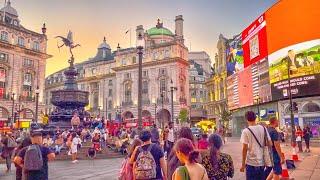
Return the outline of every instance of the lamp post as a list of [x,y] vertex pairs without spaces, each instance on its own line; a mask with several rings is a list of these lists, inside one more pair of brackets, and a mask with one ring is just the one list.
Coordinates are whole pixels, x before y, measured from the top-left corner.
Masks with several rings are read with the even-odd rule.
[[144,39],[141,33],[139,33],[137,41],[137,53],[139,58],[138,71],[138,129],[139,131],[142,130],[142,62],[143,54],[144,42],[145,44]]
[[162,91],[160,95],[161,97],[161,102],[162,108],[160,112],[162,113],[161,116],[162,119],[161,120],[162,129],[164,129],[164,121],[163,117],[164,107],[164,99],[165,91]]
[[261,119],[260,112],[260,97],[258,96],[256,96],[255,99],[257,107],[258,115],[258,121],[262,120]]
[[171,78],[171,85],[170,89],[171,95],[171,122],[174,122],[174,108],[173,95],[173,91],[178,90],[176,89],[178,88],[173,86],[173,82]]
[[40,91],[38,85],[35,91],[36,95],[36,103],[35,116],[34,120],[37,124],[38,122],[38,107],[39,95]]
[[[12,93],[12,118],[10,123],[12,124],[14,121],[15,122],[14,110],[15,98],[14,100],[15,94],[16,93]],[[12,122],[12,121],[13,121],[13,122]]]
[[157,105],[158,104],[154,103],[154,122],[156,125],[156,117]]
[[288,58],[287,66],[288,80],[288,85],[289,83],[288,90],[289,99],[290,109],[290,116],[291,128],[292,134],[291,138],[292,136],[291,142],[292,140],[292,145],[294,148],[296,144],[295,129],[295,124],[294,119],[293,104],[292,97],[291,86],[290,79],[291,81],[290,72],[291,74],[290,69],[290,58]]

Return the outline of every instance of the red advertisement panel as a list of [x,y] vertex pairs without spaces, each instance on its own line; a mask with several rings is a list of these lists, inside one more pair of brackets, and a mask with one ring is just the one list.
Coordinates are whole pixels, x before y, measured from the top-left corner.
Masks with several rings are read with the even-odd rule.
[[239,96],[239,101],[240,107],[248,106],[253,104],[253,96],[252,79],[252,75],[250,65],[249,67],[240,72],[239,72],[238,76],[239,76],[238,86]]
[[267,36],[266,29],[267,23],[265,17],[265,15],[263,14],[242,32],[242,43],[243,51],[244,63],[244,67],[246,67],[254,63],[259,61],[264,58],[268,55],[267,46]]

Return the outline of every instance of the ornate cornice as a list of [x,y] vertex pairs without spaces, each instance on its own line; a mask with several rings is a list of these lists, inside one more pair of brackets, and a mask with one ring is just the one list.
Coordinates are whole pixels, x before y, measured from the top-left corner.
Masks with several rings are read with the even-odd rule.
[[9,50],[13,50],[15,51],[24,53],[28,55],[35,56],[45,59],[51,58],[53,56],[45,53],[42,53],[42,52],[29,49],[26,48],[21,46],[15,45],[9,43],[4,41],[0,41],[0,48],[8,49]]
[[[160,65],[171,63],[175,63],[176,62],[181,63],[187,66],[189,66],[189,62],[181,58],[177,57],[175,58],[168,58],[160,60],[154,61],[145,62],[141,65],[144,67],[150,67]],[[133,64],[135,65],[131,65],[116,67],[112,68],[112,70],[117,71],[115,72],[120,71],[136,69],[138,68],[138,64]]]

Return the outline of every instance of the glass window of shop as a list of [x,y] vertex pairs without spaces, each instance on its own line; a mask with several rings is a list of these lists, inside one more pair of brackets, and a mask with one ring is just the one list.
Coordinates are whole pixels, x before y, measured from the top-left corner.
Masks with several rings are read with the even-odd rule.
[[318,117],[306,117],[302,120],[304,120],[304,127],[309,126],[312,133],[312,137],[315,138],[320,138],[320,116]]

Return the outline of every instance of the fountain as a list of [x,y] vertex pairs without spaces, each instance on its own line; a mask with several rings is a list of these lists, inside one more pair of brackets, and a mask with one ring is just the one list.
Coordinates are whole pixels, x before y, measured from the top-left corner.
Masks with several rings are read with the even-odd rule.
[[51,103],[56,106],[56,110],[51,113],[49,117],[50,121],[49,125],[60,127],[62,128],[71,127],[71,119],[74,113],[78,113],[81,122],[86,114],[84,108],[89,102],[88,97],[90,92],[79,90],[77,85],[76,78],[78,74],[74,66],[74,57],[71,49],[81,45],[78,44],[74,45],[71,31],[69,31],[67,38],[60,36],[55,37],[58,38],[62,38],[63,44],[57,48],[61,48],[63,46],[69,47],[69,52],[70,50],[71,56],[69,60],[68,59],[69,67],[64,71],[65,79],[66,79],[64,83],[64,89],[53,91],[50,93],[52,94]]

